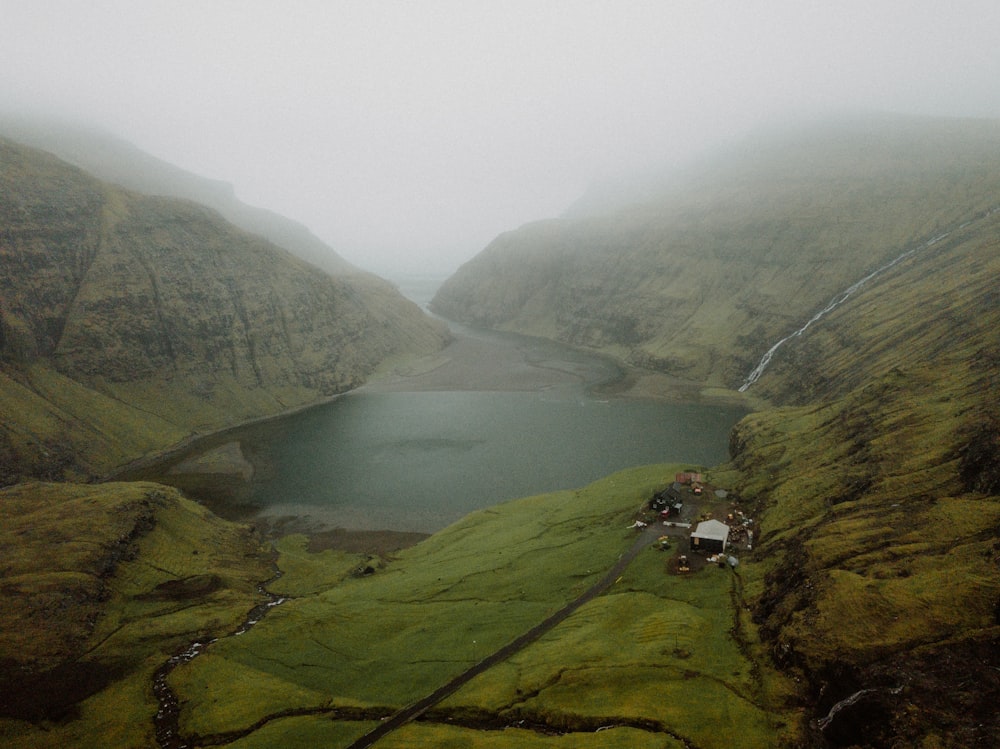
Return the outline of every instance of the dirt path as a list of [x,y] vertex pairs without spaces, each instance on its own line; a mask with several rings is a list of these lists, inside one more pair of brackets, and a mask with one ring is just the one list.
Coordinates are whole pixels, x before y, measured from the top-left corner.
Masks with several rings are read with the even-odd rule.
[[597,597],[613,585],[642,549],[651,545],[662,532],[660,528],[650,525],[641,531],[633,544],[620,558],[604,577],[578,597],[508,644],[480,661],[427,696],[395,713],[374,729],[349,745],[346,749],[364,749],[371,746],[382,737],[420,716],[424,712],[456,691],[473,678],[515,654],[562,622],[583,605]]

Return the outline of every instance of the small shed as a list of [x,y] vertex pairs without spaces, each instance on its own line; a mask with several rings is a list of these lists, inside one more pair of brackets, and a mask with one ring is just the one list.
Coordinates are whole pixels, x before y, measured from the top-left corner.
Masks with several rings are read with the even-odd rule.
[[703,481],[703,477],[701,473],[695,472],[680,472],[675,475],[675,481],[683,485],[685,484],[702,483]]
[[690,541],[692,550],[698,550],[710,552],[721,552],[725,551],[729,535],[729,526],[715,519],[701,522],[691,534]]

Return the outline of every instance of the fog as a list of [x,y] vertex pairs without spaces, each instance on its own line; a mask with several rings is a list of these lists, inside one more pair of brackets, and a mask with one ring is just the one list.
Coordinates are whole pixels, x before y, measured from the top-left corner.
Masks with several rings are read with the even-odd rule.
[[484,247],[496,234],[532,220],[560,214],[596,180],[678,164],[759,124],[784,118],[826,116],[846,109],[973,117],[1000,117],[1000,4],[993,0],[857,2],[662,0],[658,2],[326,2],[237,2],[0,0],[0,109],[70,118],[106,129],[150,153],[200,175],[231,182],[241,200],[302,221],[347,260],[380,273],[452,270]]

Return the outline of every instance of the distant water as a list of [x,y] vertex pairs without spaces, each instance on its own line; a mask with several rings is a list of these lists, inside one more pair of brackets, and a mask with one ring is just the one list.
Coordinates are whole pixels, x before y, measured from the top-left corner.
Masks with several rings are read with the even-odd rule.
[[427,274],[423,275],[409,274],[402,274],[388,278],[397,286],[400,293],[426,310],[441,284],[446,280],[448,274]]
[[292,516],[334,527],[362,530],[384,529],[434,532],[471,511],[511,498],[584,485],[615,470],[667,460],[709,466],[727,460],[728,430],[746,411],[730,406],[684,405],[624,400],[596,400],[581,393],[517,392],[404,392],[400,393],[352,393],[321,407],[247,431],[242,437],[259,469],[249,501],[265,517]]

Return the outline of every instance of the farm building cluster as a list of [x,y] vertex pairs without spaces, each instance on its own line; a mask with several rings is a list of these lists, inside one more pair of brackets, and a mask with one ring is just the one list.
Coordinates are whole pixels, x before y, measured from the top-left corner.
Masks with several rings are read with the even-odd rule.
[[[735,550],[752,548],[754,531],[752,521],[728,499],[728,492],[723,489],[709,486],[701,472],[685,471],[676,474],[671,485],[655,493],[649,502],[648,511],[654,516],[649,518],[649,522],[659,521],[664,527],[664,534],[659,539],[660,549],[672,548],[672,542],[685,546],[701,562],[696,566],[702,566],[706,562],[736,567]],[[671,565],[675,571],[688,572],[694,562],[684,555],[676,556]],[[686,550],[678,547],[678,552]]]

